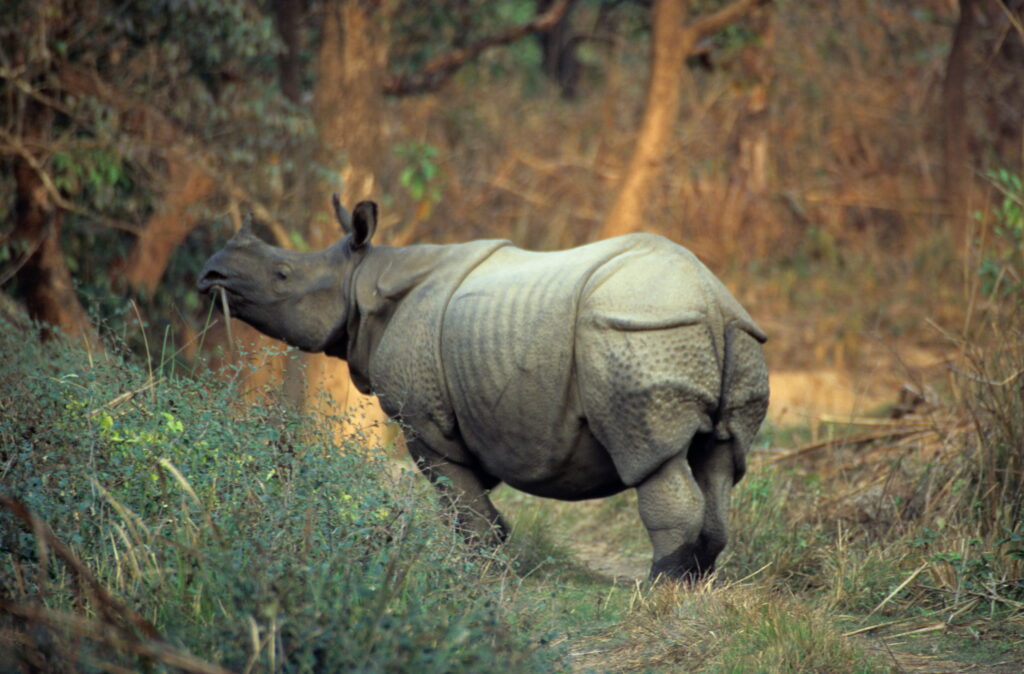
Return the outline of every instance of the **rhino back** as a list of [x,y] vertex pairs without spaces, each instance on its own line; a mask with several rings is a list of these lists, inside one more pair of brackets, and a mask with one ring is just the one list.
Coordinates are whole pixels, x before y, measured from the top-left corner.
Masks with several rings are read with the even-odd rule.
[[[711,432],[721,397],[726,328],[735,325],[761,340],[759,329],[713,274],[690,251],[657,235],[633,234],[565,251],[537,253],[508,246],[495,251],[466,275],[448,301],[441,327],[440,354],[447,390],[461,435],[470,451],[489,473],[525,491],[575,471],[607,484],[635,485],[675,454],[685,450],[695,432]],[[562,498],[572,498],[573,486],[566,486]]]

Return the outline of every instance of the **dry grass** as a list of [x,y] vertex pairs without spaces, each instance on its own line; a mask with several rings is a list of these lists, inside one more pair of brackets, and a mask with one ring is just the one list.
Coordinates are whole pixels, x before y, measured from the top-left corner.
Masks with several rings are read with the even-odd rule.
[[636,588],[630,616],[614,629],[578,641],[571,655],[576,671],[632,672],[640,671],[829,672],[885,671],[886,667],[878,658],[868,654],[859,643],[844,636],[826,611],[780,592],[767,591],[763,584],[747,582],[720,584],[710,580],[694,588],[668,582],[648,591]]

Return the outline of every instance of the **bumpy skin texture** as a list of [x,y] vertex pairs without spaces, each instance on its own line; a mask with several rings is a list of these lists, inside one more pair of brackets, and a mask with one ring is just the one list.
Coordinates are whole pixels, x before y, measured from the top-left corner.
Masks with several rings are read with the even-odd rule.
[[318,299],[319,320],[338,324],[328,337],[304,340],[295,331],[303,316],[288,317],[288,307],[309,299],[303,285],[285,302],[278,287],[273,311],[261,309],[257,265],[280,263],[278,249],[251,241],[233,242],[209,261],[200,288],[226,287],[241,307],[238,314],[272,336],[347,359],[357,387],[378,395],[386,413],[400,418],[414,431],[407,444],[415,460],[456,508],[462,528],[473,537],[502,539],[506,527],[485,493],[501,481],[531,494],[568,500],[606,496],[632,487],[638,490],[640,515],[655,548],[652,575],[691,577],[708,572],[727,541],[726,520],[731,488],[745,472],[747,450],[766,413],[769,391],[760,330],[714,275],[687,250],[657,235],[633,234],[565,251],[532,253],[495,239],[447,246],[370,247],[371,221],[327,251],[306,256],[288,253],[289,270],[306,259],[316,269],[297,274],[319,293],[333,278],[338,290],[332,302]]

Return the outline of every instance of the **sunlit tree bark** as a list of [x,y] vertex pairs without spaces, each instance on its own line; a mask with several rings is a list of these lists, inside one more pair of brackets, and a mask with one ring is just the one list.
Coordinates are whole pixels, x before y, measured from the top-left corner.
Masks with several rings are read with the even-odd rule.
[[[329,0],[324,3],[313,105],[313,115],[319,131],[319,139],[324,150],[323,165],[339,170],[342,202],[350,207],[358,200],[369,198],[374,195],[382,138],[380,123],[383,106],[383,90],[388,54],[388,14],[391,8],[389,2],[364,2],[357,0]],[[333,219],[319,218],[311,232],[313,243],[323,245],[337,239],[337,226]],[[332,190],[329,184],[323,189],[324,214],[329,213],[327,197]]]
[[[329,208],[329,193],[340,190],[342,203],[351,209],[358,200],[374,198],[382,143],[383,83],[386,75],[390,3],[353,0],[325,0],[321,25],[321,41],[317,57],[313,112],[324,152],[320,163],[336,172],[337,180],[323,185],[318,192],[320,207],[314,208],[309,230],[310,243],[316,249],[336,241],[341,234]],[[352,385],[344,362],[322,355],[306,356],[306,403],[312,409],[322,409],[322,392],[327,391],[344,407],[363,405],[374,410],[370,415],[372,421],[383,420],[383,415],[374,401],[361,398]]]
[[761,0],[738,0],[711,14],[687,21],[688,0],[656,0],[652,9],[651,66],[643,116],[631,157],[613,203],[602,224],[600,237],[610,237],[642,228],[647,200],[660,173],[669,149],[679,111],[682,88],[685,81],[684,60],[700,39],[715,33],[743,16]]
[[153,295],[163,276],[174,252],[198,223],[199,217],[192,209],[213,193],[217,183],[209,174],[186,156],[171,149],[166,156],[167,176],[163,198],[158,211],[147,220],[124,262],[121,275],[126,285],[141,292],[149,298]]

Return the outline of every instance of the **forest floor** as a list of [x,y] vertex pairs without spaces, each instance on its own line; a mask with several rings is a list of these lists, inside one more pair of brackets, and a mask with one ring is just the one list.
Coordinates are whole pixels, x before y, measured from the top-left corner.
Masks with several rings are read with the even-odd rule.
[[[562,613],[576,613],[585,602],[619,602],[620,607],[603,621],[589,617],[577,624],[570,624],[561,639],[572,672],[604,672],[719,671],[717,667],[703,667],[721,639],[713,630],[701,631],[699,625],[714,622],[718,605],[752,605],[770,601],[780,591],[774,579],[736,579],[734,571],[702,588],[650,588],[646,583],[650,560],[646,537],[638,520],[631,532],[623,521],[635,516],[635,497],[631,492],[614,498],[614,506],[596,501],[574,504],[523,505],[525,498],[505,492],[495,499],[515,522],[525,508],[549,508],[550,535],[561,538],[568,557],[547,560],[548,564],[564,564],[566,568],[549,572],[536,582],[536,591],[550,597]],[[884,671],[934,673],[985,672],[1008,674],[1024,671],[1024,625],[1019,608],[1004,626],[994,626],[986,619],[951,626],[954,616],[913,609],[881,619],[864,609],[859,615],[829,610],[827,620],[871,659],[871,663],[853,661],[830,671]],[[818,611],[820,591],[785,592],[789,601],[799,605],[799,611]],[[712,597],[715,609],[677,598],[679,592]],[[692,633],[697,642],[683,649],[674,643]],[[823,671],[812,667],[778,671]],[[617,512],[613,522],[607,516]]]
[[[534,590],[562,608],[563,645],[573,671],[743,671],[733,638],[722,635],[742,617],[754,643],[775,603],[819,629],[804,653],[793,652],[794,662],[828,649],[823,633],[860,653],[780,671],[1024,672],[1024,606],[1015,595],[1002,595],[991,550],[971,552],[977,541],[969,530],[943,529],[944,518],[909,522],[882,513],[887,499],[895,510],[922,482],[921,466],[931,465],[955,474],[959,440],[904,440],[905,427],[932,427],[936,438],[956,435],[939,398],[946,395],[956,353],[908,341],[897,348],[880,349],[857,360],[870,366],[771,371],[772,401],[760,443],[752,453],[749,475],[738,485],[733,508],[732,541],[720,561],[721,572],[709,585],[692,588],[649,588],[645,582],[650,562],[650,547],[636,512],[636,499],[632,491],[599,501],[564,503],[530,498],[501,486],[493,499],[526,540],[518,543],[539,570]],[[769,630],[800,632],[804,624],[787,626],[782,618]],[[776,671],[781,656],[772,655],[763,671]],[[582,612],[576,623],[565,616]]]

